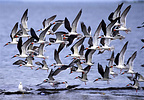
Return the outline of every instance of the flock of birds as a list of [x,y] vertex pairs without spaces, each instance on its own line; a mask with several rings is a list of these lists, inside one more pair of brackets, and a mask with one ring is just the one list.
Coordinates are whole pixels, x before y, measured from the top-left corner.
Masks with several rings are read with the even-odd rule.
[[[108,18],[110,22],[107,26],[104,20],[100,22],[93,36],[92,37],[91,30],[91,26],[87,27],[83,22],[79,23],[81,24],[81,30],[83,34],[77,33],[77,26],[82,13],[82,9],[80,10],[74,20],[71,24],[66,16],[64,20],[60,20],[54,21],[54,20],[57,16],[55,15],[46,19],[42,22],[43,26],[44,27],[36,31],[32,28],[29,29],[27,25],[28,17],[28,9],[24,12],[23,16],[22,16],[20,25],[19,24],[18,22],[15,24],[11,32],[10,36],[12,41],[5,44],[4,46],[6,46],[10,44],[16,44],[19,52],[20,53],[15,55],[11,58],[17,57],[21,58],[25,58],[25,60],[20,59],[13,63],[13,65],[15,65],[29,67],[32,69],[36,67],[33,63],[34,59],[37,58],[41,58],[43,62],[35,62],[36,65],[41,66],[35,69],[38,70],[40,69],[45,70],[50,70],[50,72],[47,79],[46,79],[41,83],[37,85],[40,85],[44,83],[48,83],[52,86],[55,87],[59,85],[60,84],[66,84],[66,88],[69,89],[76,87],[80,85],[68,85],[67,81],[63,82],[59,82],[54,79],[54,76],[56,76],[61,72],[65,70],[70,69],[70,74],[75,72],[80,73],[82,73],[82,75],[77,77],[75,77],[75,79],[79,79],[84,82],[86,83],[88,80],[87,75],[94,64],[93,60],[92,60],[94,52],[97,50],[99,51],[98,54],[101,54],[107,50],[108,51],[112,51],[111,58],[107,59],[109,62],[107,67],[106,65],[105,69],[105,71],[100,63],[99,62],[97,67],[101,77],[94,80],[93,82],[100,80],[109,82],[111,79],[108,75],[113,75],[114,77],[118,75],[113,69],[116,68],[120,69],[120,74],[125,74],[123,73],[131,74],[133,75],[128,77],[129,79],[135,83],[131,84],[126,85],[137,89],[139,86],[139,82],[144,82],[144,77],[139,73],[134,71],[133,68],[133,62],[136,57],[137,53],[137,51],[136,50],[128,60],[126,64],[124,63],[125,53],[127,49],[128,41],[126,42],[120,52],[114,58],[114,46],[110,46],[111,41],[115,41],[118,39],[122,40],[126,38],[120,34],[120,31],[124,31],[127,33],[131,31],[126,25],[126,18],[128,13],[131,8],[130,4],[121,14],[121,9],[124,3],[120,3],[122,4],[119,4],[115,11],[110,14]],[[46,46],[55,45],[55,44],[59,44],[59,48],[54,50],[54,59],[56,63],[53,63],[49,68],[45,59],[48,59],[48,57],[44,55],[44,49]],[[71,46],[71,53],[64,57],[66,58],[70,56],[71,56],[72,60],[70,64],[65,64],[61,62],[59,55],[63,49],[64,49]],[[67,32],[63,31],[58,31],[59,27],[63,25],[67,30]],[[83,43],[87,37],[88,39],[88,47],[85,47]],[[49,41],[46,41],[46,37],[50,35],[53,35],[57,38],[49,38]],[[19,87],[19,91],[23,91],[22,83],[20,81]],[[84,69],[81,64],[85,64],[86,66]],[[101,30],[102,30],[104,34],[100,35]],[[36,32],[40,32],[39,37]],[[23,38],[27,39],[23,43]],[[19,26],[21,27],[18,31],[18,26]],[[56,67],[58,68],[54,70],[55,66]],[[134,73],[136,75],[134,76],[133,76]],[[126,71],[122,72],[122,70]],[[137,27],[140,28],[142,27]],[[76,41],[75,43],[73,42]]]

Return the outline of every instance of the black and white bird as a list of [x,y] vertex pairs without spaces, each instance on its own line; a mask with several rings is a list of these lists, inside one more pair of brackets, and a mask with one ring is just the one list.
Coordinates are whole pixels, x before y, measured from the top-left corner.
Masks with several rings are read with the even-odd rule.
[[77,25],[82,13],[82,9],[81,9],[72,23],[72,25],[70,25],[70,23],[66,17],[65,18],[64,25],[66,29],[67,29],[69,33],[68,32],[68,36],[71,35],[79,35],[77,32]]
[[98,70],[99,74],[103,77],[102,78],[98,78],[94,80],[94,82],[99,80],[106,81],[107,81],[108,84],[110,82],[108,81],[112,79],[110,77],[109,79],[109,74],[110,70],[109,72],[110,69],[107,65],[104,72],[104,70],[101,64],[98,63]]
[[15,34],[17,33],[18,27],[18,21],[14,26],[10,34],[11,42],[6,43],[4,46],[11,44],[17,44],[18,42],[16,37],[15,39]]
[[88,81],[87,75],[90,70],[91,66],[89,64],[88,66],[84,68],[84,72],[82,72],[82,76],[75,77],[75,79],[78,79],[82,81],[83,83],[84,81],[86,86],[86,82]]
[[35,62],[35,64],[40,65],[42,66],[40,68],[39,66],[36,70],[42,69],[43,70],[47,70],[48,73],[49,68],[45,60],[42,60],[42,63],[38,61],[39,62]]
[[124,56],[127,48],[128,42],[128,40],[124,45],[120,52],[120,53],[117,54],[114,61],[116,65],[114,67],[121,69],[120,72],[121,74],[122,69],[126,69],[127,68],[124,63],[124,60],[125,56]]
[[134,70],[133,69],[133,62],[136,57],[137,53],[137,52],[136,50],[128,60],[126,66],[128,66],[128,70],[123,72],[122,74],[128,73],[126,74],[133,74],[131,75],[135,74]]

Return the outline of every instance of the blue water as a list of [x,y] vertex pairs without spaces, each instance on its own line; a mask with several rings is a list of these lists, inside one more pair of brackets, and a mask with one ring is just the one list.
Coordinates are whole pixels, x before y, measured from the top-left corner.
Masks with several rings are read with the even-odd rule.
[[[92,30],[92,35],[93,35],[98,25],[103,18],[108,25],[108,16],[111,12],[115,10],[117,6],[120,2],[114,3],[99,3],[95,2],[91,3],[47,3],[49,2],[43,3],[35,3],[29,2],[31,3],[13,2],[0,2],[0,59],[1,63],[0,70],[0,89],[8,91],[17,91],[17,89],[19,82],[22,82],[25,87],[36,89],[41,87],[36,87],[36,85],[42,82],[47,77],[49,73],[43,70],[36,71],[26,67],[20,67],[14,66],[11,64],[20,58],[11,59],[12,56],[18,53],[16,45],[10,45],[3,47],[4,44],[11,40],[9,36],[11,31],[13,27],[16,22],[20,22],[21,17],[24,11],[28,8],[28,27],[36,30],[42,27],[42,22],[44,18],[48,18],[51,16],[56,14],[57,16],[55,20],[63,19],[67,17],[71,23],[74,19],[79,10],[82,9],[82,15],[79,22],[83,21],[87,26],[91,26]],[[138,72],[144,76],[144,68],[140,65],[144,64],[144,60],[143,58],[144,54],[144,50],[139,49],[144,45],[140,39],[144,38],[144,28],[138,29],[137,26],[141,25],[142,22],[144,22],[143,15],[144,17],[144,3],[123,3],[122,12],[128,5],[132,5],[127,17],[127,28],[131,28],[131,32],[127,35],[124,31],[120,33],[126,37],[124,40],[116,40],[111,42],[111,45],[115,46],[115,55],[118,53],[126,42],[129,41],[127,50],[125,56],[125,63],[129,57],[137,50],[137,56],[134,62],[134,71]],[[95,62],[94,66],[92,66],[90,71],[88,74],[88,81],[86,85],[79,80],[75,80],[74,78],[79,75],[81,76],[81,74],[75,73],[69,74],[69,69],[65,71],[61,72],[61,73],[54,77],[58,81],[68,81],[69,84],[81,84],[79,88],[97,88],[118,87],[124,87],[130,82],[126,76],[128,76],[127,74],[123,75],[119,75],[114,78],[111,76],[112,79],[108,85],[107,82],[100,81],[93,83],[96,78],[101,77],[97,70],[97,63],[101,63],[104,67],[109,63],[105,60],[110,57],[111,53],[107,51],[101,55],[97,55],[98,51],[96,51],[93,56],[93,62]],[[144,90],[139,90],[137,94],[134,89],[129,91],[114,91],[119,94],[124,94],[122,95],[113,95],[113,91],[103,91],[106,95],[96,94],[90,94],[89,91],[75,91],[69,92],[65,91],[54,95],[50,95],[49,99],[56,100],[57,95],[61,99],[77,99],[78,97],[84,99],[84,100],[93,99],[97,97],[101,99],[115,99],[117,96],[121,99],[127,99],[131,98],[127,95],[133,95],[132,99],[141,98],[136,96],[144,96]],[[50,65],[55,62],[53,57],[54,49],[57,49],[58,45],[53,45],[45,48],[45,56],[49,56],[49,59],[46,60],[48,65]],[[19,99],[27,99],[27,100],[31,98],[35,99],[41,98],[41,96],[25,95],[26,96],[12,95],[8,96],[0,95],[4,99],[10,100],[10,98]],[[67,54],[71,53],[70,48],[65,48],[60,54],[60,57],[63,63],[68,64],[71,62],[71,58],[64,58]],[[43,84],[42,87],[47,88],[54,88],[47,84]],[[79,23],[77,31],[81,33],[80,23]],[[84,44],[86,48],[88,46],[87,41],[89,39],[86,39]],[[66,30],[63,25],[59,30],[67,31]],[[140,87],[144,87],[144,83],[140,83]],[[64,88],[66,86],[61,84],[60,88]],[[34,62],[42,60],[36,58]],[[119,69],[113,69],[118,73],[119,73]],[[74,93],[77,97],[71,97]],[[46,36],[47,40],[51,36]],[[87,65],[83,65],[84,68]],[[47,96],[45,97],[42,98],[47,98]]]

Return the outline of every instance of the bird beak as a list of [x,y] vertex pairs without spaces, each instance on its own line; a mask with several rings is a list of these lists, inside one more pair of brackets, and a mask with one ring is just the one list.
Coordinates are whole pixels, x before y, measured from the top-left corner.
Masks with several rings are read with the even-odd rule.
[[56,22],[52,23],[55,24],[55,23]]
[[76,79],[78,79],[78,77],[73,78]]
[[66,37],[63,37],[63,39],[66,39]]
[[16,57],[16,56],[15,54],[12,58]]
[[123,72],[121,75],[123,75],[125,73]]
[[65,84],[65,82],[62,82],[62,84]]
[[16,35],[15,38],[18,38],[20,36]]
[[39,70],[39,68],[38,68],[35,70]]
[[54,66],[52,65],[54,64],[50,65],[50,66]]
[[8,45],[8,44],[7,42],[4,46]]
[[94,81],[94,82],[99,80],[97,79],[95,80]]
[[39,30],[41,29],[37,30],[37,32],[41,31]]
[[129,86],[129,84],[128,84],[125,86]]
[[142,50],[144,47],[144,46],[141,48]]
[[69,55],[65,56],[65,58],[70,56],[67,56]]

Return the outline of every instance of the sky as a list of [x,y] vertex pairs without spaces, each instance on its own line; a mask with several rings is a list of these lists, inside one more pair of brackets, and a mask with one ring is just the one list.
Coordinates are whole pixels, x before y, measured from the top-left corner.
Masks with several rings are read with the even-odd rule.
[[1,1],[16,1],[29,2],[40,2],[45,1],[56,2],[60,1],[59,2],[63,1],[66,2],[64,1],[68,2],[72,2],[70,1],[75,2],[75,1],[78,2],[91,2],[89,1],[94,2],[98,2],[96,1],[101,2],[112,2],[116,1],[114,2],[121,1],[140,1],[138,0],[0,0]]

